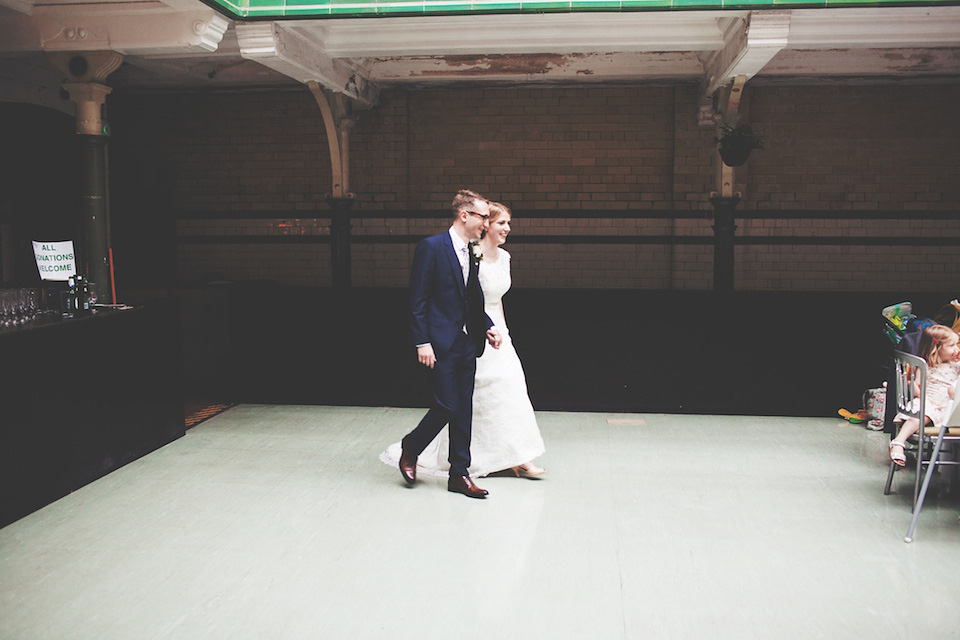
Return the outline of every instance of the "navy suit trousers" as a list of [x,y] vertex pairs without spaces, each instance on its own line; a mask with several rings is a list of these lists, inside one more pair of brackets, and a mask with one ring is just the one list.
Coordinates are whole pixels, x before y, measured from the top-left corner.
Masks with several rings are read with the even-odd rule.
[[403,447],[419,455],[439,433],[449,423],[449,458],[451,476],[467,475],[470,462],[470,449],[472,426],[472,399],[476,366],[476,348],[468,336],[460,331],[450,351],[445,357],[438,359],[431,373],[434,398],[430,409],[415,429],[403,439]]

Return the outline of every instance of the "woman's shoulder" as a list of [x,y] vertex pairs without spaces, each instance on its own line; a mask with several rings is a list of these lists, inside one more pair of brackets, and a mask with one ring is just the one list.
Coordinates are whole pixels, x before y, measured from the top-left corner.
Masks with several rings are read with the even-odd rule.
[[501,247],[498,247],[498,259],[505,259],[508,263],[511,258],[510,253]]

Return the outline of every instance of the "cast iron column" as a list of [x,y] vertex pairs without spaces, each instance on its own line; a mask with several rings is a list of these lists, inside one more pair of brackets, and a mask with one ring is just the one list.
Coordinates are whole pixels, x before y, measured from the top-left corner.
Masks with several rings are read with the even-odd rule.
[[105,153],[107,138],[102,136],[80,134],[78,138],[81,149],[81,215],[83,222],[83,253],[87,278],[97,284],[101,299],[108,300],[111,288],[107,241],[107,231],[105,191]]
[[732,292],[734,288],[734,236],[736,228],[734,221],[735,208],[740,201],[740,197],[732,196],[730,197],[715,197],[710,200],[715,209],[713,229],[715,233],[714,254],[714,290],[720,292]]
[[[101,112],[107,95],[111,92],[110,88],[97,82],[71,82],[62,85],[76,105],[76,130],[80,153],[81,188],[80,197],[83,241],[79,250],[83,260],[81,273],[98,286],[101,299],[108,300],[111,289],[108,249],[108,233],[106,195],[106,158],[107,132],[102,122]],[[87,73],[90,63],[86,57],[78,55],[70,59],[66,68],[76,75]],[[121,61],[117,54],[103,56],[107,68],[117,68]],[[94,54],[85,54],[94,58]]]
[[331,209],[330,244],[333,288],[337,290],[346,290],[351,288],[351,231],[350,210],[355,202],[355,198],[329,197],[327,201]]

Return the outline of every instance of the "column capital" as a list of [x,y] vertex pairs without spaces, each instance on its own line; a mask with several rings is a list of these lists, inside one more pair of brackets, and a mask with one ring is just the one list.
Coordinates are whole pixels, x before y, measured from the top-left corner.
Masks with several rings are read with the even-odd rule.
[[709,200],[716,210],[731,211],[738,205],[741,200],[740,196],[725,196],[711,195]]
[[107,77],[121,66],[124,56],[112,50],[102,51],[64,51],[48,52],[47,56],[51,64],[66,74],[68,79],[75,83],[104,83]]
[[113,90],[109,87],[95,82],[78,82],[74,83],[63,83],[63,87],[69,94],[71,99],[76,105],[76,132],[83,135],[102,136],[106,134],[103,128],[101,113],[101,108],[105,101],[106,96]]
[[349,210],[357,202],[355,194],[349,192],[344,196],[336,196],[329,194],[325,194],[325,200],[332,209]]
[[111,87],[95,82],[68,82],[61,85],[70,95],[70,99],[75,102],[84,101],[91,101],[95,102],[99,105],[104,103],[106,98],[112,91]]

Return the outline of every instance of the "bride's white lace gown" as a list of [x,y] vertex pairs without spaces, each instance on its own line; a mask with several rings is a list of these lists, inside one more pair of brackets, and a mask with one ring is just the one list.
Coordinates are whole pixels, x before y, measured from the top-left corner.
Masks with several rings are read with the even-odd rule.
[[[480,264],[479,278],[485,301],[485,310],[503,337],[501,349],[494,349],[488,345],[482,357],[477,360],[473,406],[470,475],[479,477],[528,462],[544,453],[545,448],[528,395],[524,372],[518,356],[514,348],[502,310],[501,299],[511,286],[510,265],[510,253],[499,248],[496,262],[485,256]],[[449,437],[446,427],[427,447],[418,458],[418,474],[447,476],[449,471],[448,455]],[[395,467],[399,463],[400,442],[390,446],[379,458],[384,462]]]

